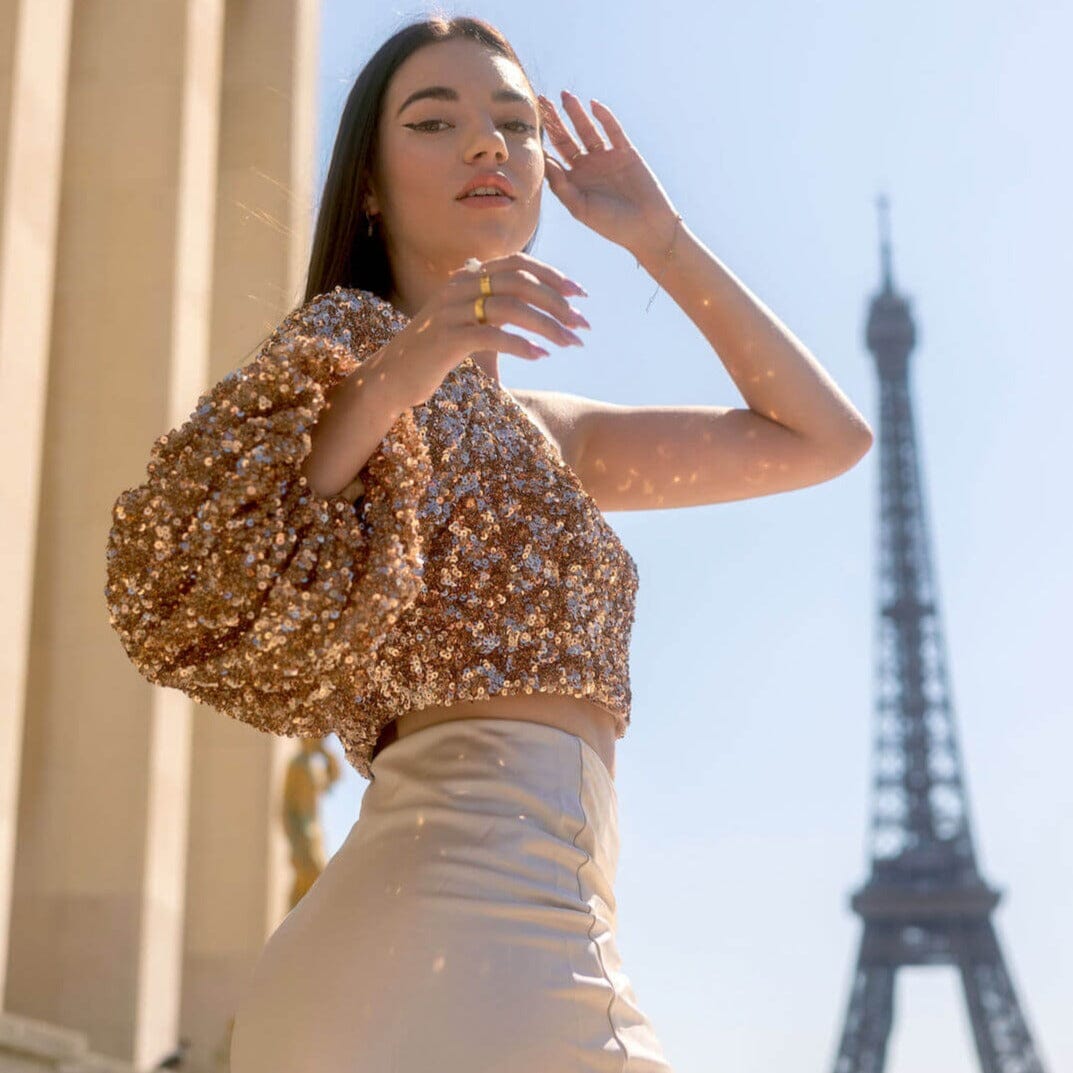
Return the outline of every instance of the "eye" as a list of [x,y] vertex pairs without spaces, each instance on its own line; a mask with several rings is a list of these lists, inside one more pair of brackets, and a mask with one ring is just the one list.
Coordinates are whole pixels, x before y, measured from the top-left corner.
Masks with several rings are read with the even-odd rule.
[[[535,125],[529,123],[521,120],[516,119],[507,121],[504,125],[506,126],[513,125],[520,128],[524,132],[536,131]],[[430,124],[441,123],[445,123],[445,121],[438,119],[429,119],[418,123],[413,123],[403,124],[407,127],[414,129],[428,129]],[[430,130],[429,132],[439,132]]]

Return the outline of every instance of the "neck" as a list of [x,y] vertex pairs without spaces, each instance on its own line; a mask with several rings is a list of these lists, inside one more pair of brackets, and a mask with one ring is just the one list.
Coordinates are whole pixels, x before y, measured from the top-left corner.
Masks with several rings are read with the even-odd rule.
[[500,379],[498,363],[498,352],[491,350],[479,350],[472,352],[473,360],[486,374],[498,384],[501,383]]
[[[392,260],[394,278],[389,300],[392,305],[410,319],[424,306],[428,299],[445,281],[446,277],[431,271],[413,271],[401,273],[406,285],[401,290],[399,284],[400,273],[396,266],[399,256],[397,252]],[[499,385],[500,379],[498,360],[498,352],[493,350],[479,350],[471,352],[474,362],[492,379]]]

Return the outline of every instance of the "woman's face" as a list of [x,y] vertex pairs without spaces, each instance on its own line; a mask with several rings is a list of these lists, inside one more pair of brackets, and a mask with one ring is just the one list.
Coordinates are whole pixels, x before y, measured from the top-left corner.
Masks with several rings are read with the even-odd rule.
[[[379,122],[378,173],[373,179],[365,211],[379,213],[398,292],[415,298],[470,257],[485,259],[522,250],[537,228],[545,169],[537,104],[521,70],[507,58],[471,40],[454,39],[420,48],[399,67],[389,84]],[[503,207],[458,200],[463,187],[478,174],[497,171],[509,180],[515,199]],[[445,93],[408,102],[414,92],[441,86]]]

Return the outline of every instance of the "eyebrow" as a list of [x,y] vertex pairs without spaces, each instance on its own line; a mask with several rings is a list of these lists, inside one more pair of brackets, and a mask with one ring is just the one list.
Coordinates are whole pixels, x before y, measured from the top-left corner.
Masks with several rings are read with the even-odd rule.
[[[411,104],[419,100],[427,98],[455,101],[460,100],[457,91],[452,88],[444,86],[429,86],[415,91],[408,96],[396,113],[396,118]],[[492,95],[492,100],[501,101],[518,102],[532,104],[531,98],[524,94],[512,89],[502,89],[495,91]]]

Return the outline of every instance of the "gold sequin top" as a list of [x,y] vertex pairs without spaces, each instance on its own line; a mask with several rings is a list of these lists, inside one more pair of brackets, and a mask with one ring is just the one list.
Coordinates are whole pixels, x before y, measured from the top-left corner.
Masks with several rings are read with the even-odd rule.
[[158,439],[151,450],[145,483],[123,492],[114,505],[107,547],[106,597],[111,623],[141,675],[265,731],[291,737],[338,735],[350,764],[367,780],[377,737],[390,720],[411,709],[501,695],[540,692],[587,698],[615,715],[620,739],[630,720],[629,648],[638,580],[635,562],[575,474],[520,405],[468,356],[425,402],[402,412],[347,490],[326,499],[314,493],[300,471],[327,392],[408,323],[406,315],[370,291],[338,286],[287,316],[252,361],[215,384],[183,425]]

